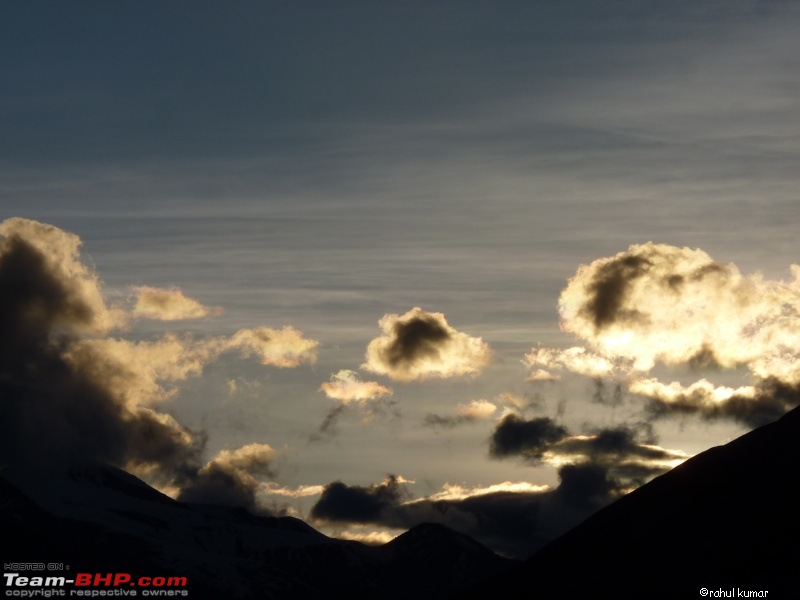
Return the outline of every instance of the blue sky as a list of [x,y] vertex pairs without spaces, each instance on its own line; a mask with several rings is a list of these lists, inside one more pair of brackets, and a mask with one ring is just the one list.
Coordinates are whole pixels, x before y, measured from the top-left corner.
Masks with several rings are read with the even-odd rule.
[[[556,465],[524,457],[489,457],[489,441],[506,411],[523,410],[497,400],[503,393],[536,401],[520,419],[553,418],[576,434],[648,421],[661,447],[694,454],[753,426],[732,418],[655,417],[645,409],[647,399],[628,390],[631,375],[607,374],[606,391],[621,382],[623,401],[616,406],[596,402],[597,378],[567,372],[556,382],[530,382],[525,357],[535,347],[562,349],[600,342],[563,331],[558,298],[580,266],[648,242],[702,250],[718,262],[771,281],[788,280],[800,246],[796,233],[800,115],[798,9],[789,2],[395,2],[71,3],[10,1],[0,7],[1,140],[0,216],[34,219],[80,236],[84,259],[100,276],[108,303],[131,302],[134,286],[174,289],[208,307],[222,307],[221,314],[170,322],[135,318],[113,336],[153,342],[170,331],[206,340],[245,328],[292,326],[319,344],[315,362],[284,369],[225,354],[177,386],[177,394],[159,408],[208,438],[204,458],[257,441],[276,449],[273,482],[289,488],[340,481],[353,486],[377,485],[390,472],[414,482],[402,485],[416,498],[430,497],[448,483],[474,488],[509,482],[557,485]],[[444,315],[450,327],[490,346],[491,360],[471,374],[404,381],[362,367],[383,315],[403,315],[415,307]],[[339,404],[318,388],[342,369],[394,390],[382,403],[348,404],[322,439],[311,439]],[[733,387],[751,384],[752,372],[743,363],[700,373],[677,364],[655,366],[659,380],[690,384],[702,378]],[[428,414],[452,417],[478,399],[495,404],[496,412],[443,428],[425,426]],[[272,498],[307,516],[316,496]],[[361,523],[358,535],[398,528]],[[319,524],[329,532],[353,529],[348,523]]]

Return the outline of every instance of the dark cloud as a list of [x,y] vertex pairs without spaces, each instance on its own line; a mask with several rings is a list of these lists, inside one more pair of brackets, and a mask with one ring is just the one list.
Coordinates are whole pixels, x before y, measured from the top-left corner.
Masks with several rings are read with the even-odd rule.
[[182,491],[182,499],[254,507],[258,484],[251,473],[268,474],[266,467],[274,453],[268,446],[252,444],[234,451],[223,451],[203,468],[201,457],[207,439],[204,433],[190,431],[171,416],[151,407],[171,394],[160,382],[179,379],[201,371],[204,362],[219,352],[201,344],[194,346],[171,335],[156,342],[136,342],[108,337],[111,331],[125,322],[124,313],[105,304],[96,275],[80,260],[78,237],[48,225],[23,219],[11,219],[0,223],[0,423],[0,465],[22,463],[39,469],[68,467],[101,461],[132,471],[161,487]]
[[800,384],[786,382],[776,378],[768,378],[757,383],[752,390],[737,392],[722,400],[715,399],[712,395],[712,390],[700,387],[687,388],[680,392],[667,395],[656,390],[649,394],[645,394],[648,398],[647,411],[654,418],[682,415],[696,415],[708,420],[731,419],[752,427],[758,427],[774,421],[793,408],[800,405]]
[[614,384],[610,394],[608,392],[607,386],[602,378],[599,377],[594,379],[595,389],[592,397],[592,401],[599,404],[612,407],[619,406],[623,401],[622,385],[618,382]]
[[498,423],[491,438],[490,447],[490,455],[499,458],[516,455],[523,455],[536,458],[553,443],[562,439],[568,435],[567,430],[551,419],[546,417],[525,420],[514,414],[509,414]]
[[335,436],[338,431],[336,426],[339,418],[346,408],[346,404],[340,403],[331,407],[327,414],[317,429],[309,437],[309,443],[321,441]]
[[383,356],[386,362],[393,367],[405,364],[412,364],[423,358],[439,358],[440,348],[443,343],[450,340],[451,336],[447,329],[438,319],[431,315],[420,315],[406,321],[398,321],[393,325],[393,340],[383,351]]
[[612,323],[620,321],[630,321],[637,320],[641,315],[636,310],[623,309],[625,297],[629,288],[631,281],[644,275],[652,264],[646,257],[631,254],[627,254],[604,264],[597,269],[587,288],[588,295],[580,312],[593,322],[596,329],[601,330]]
[[384,482],[366,487],[358,486],[349,486],[339,481],[327,485],[320,498],[311,510],[311,517],[315,519],[334,522],[365,523],[380,523],[384,518],[382,514],[385,509],[396,506],[406,497],[399,480],[395,475],[388,475]]
[[256,495],[259,488],[259,482],[253,475],[269,478],[273,478],[272,462],[276,454],[274,450],[267,445],[261,444],[251,444],[233,451],[223,451],[195,474],[191,475],[188,482],[183,485],[178,499],[183,502],[226,505],[246,508],[254,512],[266,512],[258,504]]
[[343,523],[367,523],[405,529],[427,522],[440,523],[471,536],[496,551],[517,558],[525,558],[549,541],[558,536],[619,496],[621,492],[618,483],[608,476],[607,471],[596,465],[563,466],[559,471],[561,482],[557,489],[525,492],[503,491],[443,499],[436,498],[410,499],[390,480],[370,487],[348,486],[341,482],[331,483],[311,512],[312,518]]
[[652,427],[648,424],[621,425],[598,429],[584,435],[572,435],[565,429],[546,417],[527,421],[511,413],[497,424],[490,443],[490,455],[496,458],[517,456],[553,464],[590,467],[594,466],[600,468],[624,486],[638,486],[654,476],[665,472],[681,461],[687,458],[686,454],[656,446]]
[[0,462],[7,464],[20,461],[49,462],[55,461],[74,462],[101,460],[120,466],[135,462],[159,469],[193,469],[205,439],[194,434],[169,417],[149,409],[128,406],[110,384],[126,366],[106,360],[70,359],[86,334],[107,330],[110,312],[100,298],[95,278],[77,259],[78,239],[53,227],[15,218],[2,224],[4,236],[0,242]]
[[451,429],[463,424],[475,421],[476,417],[471,417],[467,415],[441,415],[433,413],[428,413],[423,420],[423,425],[435,429]]

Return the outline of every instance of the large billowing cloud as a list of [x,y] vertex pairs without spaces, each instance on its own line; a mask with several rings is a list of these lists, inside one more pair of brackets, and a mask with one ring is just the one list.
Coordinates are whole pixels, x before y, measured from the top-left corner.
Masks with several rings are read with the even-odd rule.
[[125,311],[106,306],[97,276],[79,259],[79,238],[49,225],[17,218],[0,223],[0,432],[0,464],[19,462],[43,464],[103,461],[129,469],[165,489],[201,497],[211,497],[217,481],[233,482],[228,499],[246,505],[251,504],[253,485],[249,473],[263,473],[271,451],[267,446],[248,446],[232,453],[224,452],[204,466],[201,458],[206,436],[183,427],[175,418],[156,409],[157,405],[177,393],[171,384],[201,373],[205,365],[228,349],[257,354],[265,364],[289,366],[311,358],[316,342],[304,339],[294,328],[243,330],[231,337],[200,340],[169,334],[158,340],[134,342],[109,335],[125,323]]
[[203,438],[192,433],[168,416],[128,401],[133,394],[126,387],[128,366],[107,355],[103,361],[86,360],[88,341],[101,339],[119,320],[103,300],[97,277],[79,260],[79,238],[51,226],[20,219],[11,219],[0,224],[0,355],[0,462],[7,464],[14,461],[102,460],[121,465],[132,463],[157,466],[166,471],[190,471],[203,445]]
[[186,297],[179,288],[166,289],[156,288],[148,286],[137,286],[132,289],[137,299],[133,310],[134,317],[166,321],[202,318],[222,313],[222,308],[208,308],[196,300]]
[[[559,301],[562,329],[583,339],[588,346],[560,350],[536,348],[526,358],[526,364],[542,378],[568,371],[591,377],[611,376],[628,382],[631,391],[647,397],[653,414],[696,413],[708,418],[730,417],[750,425],[761,425],[800,403],[800,266],[791,265],[792,278],[787,281],[769,281],[758,275],[744,276],[735,265],[718,263],[702,250],[647,243],[581,267],[562,293]],[[712,371],[746,367],[752,375],[752,384],[735,390],[701,379],[687,385],[676,382],[663,383],[649,374],[658,363],[671,367],[679,366],[692,371]]]
[[441,313],[431,313],[416,307],[403,315],[387,314],[379,322],[383,335],[371,341],[366,352],[366,361],[362,367],[400,381],[418,380],[433,377],[445,378],[476,374],[490,362],[491,350],[482,339],[469,336],[452,328]]

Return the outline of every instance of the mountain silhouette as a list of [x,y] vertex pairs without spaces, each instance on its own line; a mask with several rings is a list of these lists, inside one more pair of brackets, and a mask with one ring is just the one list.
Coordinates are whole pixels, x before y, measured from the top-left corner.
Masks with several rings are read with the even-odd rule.
[[93,464],[62,470],[41,471],[14,465],[0,472],[0,525],[7,549],[3,560],[18,563],[55,563],[64,567],[46,575],[119,572],[142,576],[186,576],[191,598],[261,599],[380,598],[440,598],[513,564],[466,536],[440,525],[421,524],[381,547],[327,537],[297,518],[255,515],[243,509],[216,505],[187,504],[173,500],[125,471],[103,464]]
[[800,480],[800,409],[794,409],[777,421],[759,428],[723,446],[711,448],[606,507],[517,566],[474,587],[459,598],[523,598],[530,599],[606,597],[611,598],[703,598],[701,590],[705,589],[708,597],[743,597],[800,598],[800,510],[797,491]]

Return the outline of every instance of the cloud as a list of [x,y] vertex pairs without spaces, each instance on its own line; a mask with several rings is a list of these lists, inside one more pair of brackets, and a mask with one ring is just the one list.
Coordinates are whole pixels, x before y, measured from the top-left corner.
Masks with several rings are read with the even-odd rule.
[[260,359],[262,364],[284,368],[295,367],[303,363],[315,364],[317,357],[317,349],[319,342],[310,339],[304,338],[302,332],[290,326],[286,326],[278,330],[266,327],[239,330],[231,338],[218,341],[220,350],[239,349],[244,356],[255,356]]
[[218,504],[246,508],[252,511],[259,512],[255,496],[260,488],[260,481],[254,476],[272,477],[273,473],[271,469],[272,463],[277,454],[269,445],[253,443],[234,450],[223,450],[198,471],[181,489],[178,500],[191,503]]
[[366,487],[360,486],[349,486],[339,481],[326,485],[321,497],[312,508],[311,513],[312,518],[324,521],[356,523],[373,523],[380,522],[382,511],[399,503],[407,496],[401,486],[403,479],[389,474],[383,482]]
[[526,420],[515,414],[508,414],[496,424],[490,443],[490,456],[501,459],[516,456],[558,467],[569,465],[595,465],[601,467],[622,486],[636,487],[654,476],[665,472],[690,457],[685,452],[658,447],[651,426],[643,424],[624,425],[602,428],[588,434],[574,435],[551,419],[545,417]]
[[[559,302],[562,329],[583,339],[588,346],[563,350],[536,348],[524,360],[540,379],[563,370],[597,379],[604,386],[601,378],[610,377],[629,386],[631,392],[647,398],[651,415],[696,414],[707,419],[730,418],[754,426],[774,419],[800,403],[800,289],[800,266],[791,264],[789,281],[770,281],[757,274],[745,277],[735,265],[716,262],[704,251],[649,242],[580,267],[561,294]],[[751,374],[751,384],[734,389],[709,382],[705,377],[687,385],[661,382],[650,373],[658,363],[695,372],[709,372],[746,367]],[[603,392],[597,397],[609,400]]]
[[516,455],[523,455],[538,459],[547,447],[567,436],[568,432],[565,428],[555,423],[552,419],[544,417],[525,420],[515,414],[508,414],[497,424],[491,438],[490,445],[490,455],[499,458]]
[[601,466],[622,485],[637,487],[645,483],[648,479],[665,472],[687,460],[690,456],[683,452],[664,448],[640,439],[641,431],[629,426],[622,425],[601,429],[593,434],[566,437],[551,445],[540,457],[543,462],[553,465],[561,465],[592,464]]
[[606,357],[593,353],[582,347],[573,347],[565,350],[557,350],[546,348],[535,349],[525,356],[523,363],[532,369],[539,367],[534,374],[527,378],[532,381],[539,381],[558,380],[558,376],[551,372],[564,370],[590,377],[599,377],[607,375],[613,371],[614,366]]
[[369,531],[367,532],[353,531],[349,529],[335,533],[335,537],[342,539],[356,541],[369,545],[379,546],[387,543],[393,540],[398,535],[385,531]]
[[394,393],[391,389],[376,382],[363,382],[355,371],[341,370],[331,376],[329,381],[322,384],[318,390],[324,392],[326,396],[338,402],[330,408],[326,416],[315,432],[310,435],[309,442],[316,442],[333,436],[337,434],[336,426],[339,419],[344,413],[347,407],[355,404],[359,406],[363,424],[370,423],[375,416],[389,412],[399,417],[399,412],[395,409],[396,402],[387,397]]
[[322,383],[319,390],[324,392],[329,398],[341,401],[345,404],[356,402],[363,404],[375,399],[392,394],[392,390],[376,382],[363,382],[355,371],[348,370],[341,370],[337,373],[330,376],[330,381]]
[[655,379],[642,379],[631,382],[630,391],[648,398],[647,410],[654,416],[689,414],[695,414],[709,420],[721,418],[729,418],[753,427],[757,427],[774,421],[800,403],[800,385],[793,383],[786,383],[777,378],[768,378],[757,382],[755,386],[742,386],[738,388],[716,386],[704,378],[688,386],[684,386],[678,382],[665,384]]
[[0,462],[32,461],[41,464],[65,461],[103,460],[118,465],[137,464],[170,472],[191,470],[203,446],[203,436],[192,433],[173,418],[129,401],[136,393],[125,387],[136,377],[128,377],[128,366],[111,356],[103,356],[103,360],[89,360],[91,342],[121,323],[116,312],[105,305],[96,275],[80,262],[78,238],[49,225],[18,219],[11,219],[0,224],[0,361]]
[[125,311],[108,307],[101,293],[99,279],[80,259],[80,238],[50,225],[19,218],[11,218],[0,223],[0,244],[6,288],[2,302],[3,319],[8,319],[13,314],[17,319],[16,324],[8,323],[9,328],[33,330],[42,336],[49,327],[63,327],[67,334],[102,334],[125,325]]
[[434,428],[451,428],[463,424],[481,420],[489,419],[497,411],[497,406],[487,400],[479,399],[466,404],[460,403],[457,407],[457,414],[452,416],[440,415],[433,413],[428,413],[424,419],[423,424]]
[[203,466],[202,454],[206,443],[206,433],[189,430],[170,415],[158,411],[157,406],[177,394],[176,383],[200,374],[207,363],[230,349],[258,355],[263,363],[287,366],[311,360],[316,342],[305,339],[293,328],[241,330],[233,336],[201,340],[170,334],[154,341],[137,341],[111,337],[111,333],[125,325],[125,311],[105,305],[98,277],[81,260],[79,238],[52,226],[22,219],[11,219],[0,223],[0,443],[0,464],[25,463],[39,467],[101,461],[128,469],[157,486],[183,497],[254,506],[255,474],[268,474],[273,451],[267,445],[250,445],[233,452],[224,451]]
[[491,440],[490,454],[496,458],[518,456],[557,467],[560,481],[556,488],[524,482],[504,482],[486,486],[467,487],[459,484],[445,483],[441,490],[421,498],[415,498],[392,477],[372,486],[349,486],[340,481],[328,485],[310,513],[321,525],[338,524],[378,525],[393,528],[409,528],[424,522],[441,523],[473,537],[496,551],[518,558],[524,558],[601,508],[655,476],[665,472],[688,458],[687,454],[657,446],[652,427],[644,423],[602,428],[584,435],[573,435],[566,428],[547,418],[525,419],[510,413],[498,422]]
[[185,296],[179,288],[163,289],[146,286],[137,286],[132,288],[136,300],[133,311],[133,317],[167,321],[202,318],[222,314],[222,308],[209,308],[192,299]]
[[378,322],[384,334],[369,343],[362,368],[388,376],[394,380],[403,381],[417,380],[433,377],[445,378],[476,374],[490,362],[491,350],[483,340],[469,336],[452,328],[441,313],[430,313],[416,307],[403,315],[387,314]]
[[294,498],[298,498],[321,495],[324,490],[324,486],[320,485],[301,485],[293,489],[284,487],[271,480],[266,482],[261,482],[259,486],[261,492],[267,495],[274,495]]
[[539,493],[547,491],[550,489],[548,485],[538,485],[527,482],[514,482],[506,481],[501,483],[469,488],[460,485],[447,482],[442,486],[442,491],[433,494],[427,498],[432,501],[443,500],[461,500],[472,497],[504,492],[521,493]]
[[177,393],[177,389],[163,387],[166,383],[179,381],[201,374],[205,365],[216,357],[216,352],[203,343],[198,343],[187,337],[183,338],[173,334],[168,334],[159,340],[134,342],[125,339],[105,338],[82,339],[74,341],[63,356],[75,366],[91,376],[95,381],[100,382],[126,406],[133,408],[139,405],[151,404],[170,399]]
[[630,360],[636,370],[649,370],[657,360],[669,365],[683,364],[699,367],[715,366],[729,368],[748,364],[786,349],[800,346],[800,267],[792,265],[793,281],[767,281],[758,275],[744,277],[734,265],[716,262],[702,250],[647,243],[633,246],[611,258],[601,259],[580,268],[561,295],[559,305],[563,329],[585,339],[605,358]]
[[334,437],[338,433],[337,424],[338,420],[345,410],[347,405],[340,403],[330,408],[322,422],[315,431],[308,438],[309,443],[321,441],[322,439]]
[[517,558],[524,558],[621,495],[619,486],[600,465],[566,465],[559,470],[560,484],[555,489],[523,483],[504,483],[476,488],[469,488],[447,484],[441,491],[424,498],[413,498],[389,479],[373,486],[349,486],[339,481],[326,486],[326,491],[311,511],[312,518],[318,519],[318,525],[376,525],[396,529],[408,529],[424,522],[440,523],[471,536],[496,551]]

